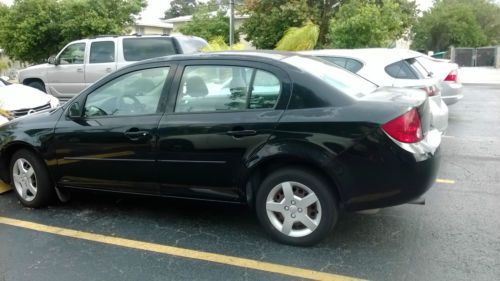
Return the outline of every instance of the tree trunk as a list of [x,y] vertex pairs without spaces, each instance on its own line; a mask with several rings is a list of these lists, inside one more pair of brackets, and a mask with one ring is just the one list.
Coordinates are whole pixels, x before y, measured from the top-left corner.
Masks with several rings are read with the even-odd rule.
[[317,6],[320,10],[320,16],[318,26],[319,24],[319,35],[317,44],[316,48],[321,48],[325,46],[328,42],[326,41],[328,40],[327,36],[329,32],[330,23],[334,10],[333,6],[342,0],[324,0]]

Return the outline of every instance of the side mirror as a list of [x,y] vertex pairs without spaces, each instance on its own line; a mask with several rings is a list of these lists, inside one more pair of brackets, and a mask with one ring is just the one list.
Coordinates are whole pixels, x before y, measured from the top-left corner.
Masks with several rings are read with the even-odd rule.
[[81,118],[82,114],[82,110],[80,104],[77,102],[76,102],[72,104],[69,109],[68,116],[69,118],[74,119]]
[[48,59],[48,63],[50,64],[57,65],[59,64],[59,59],[55,56],[50,56]]

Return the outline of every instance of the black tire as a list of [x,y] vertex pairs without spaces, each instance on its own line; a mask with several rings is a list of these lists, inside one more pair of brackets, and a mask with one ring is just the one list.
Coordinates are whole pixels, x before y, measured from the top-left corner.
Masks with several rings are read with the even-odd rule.
[[29,86],[33,88],[37,89],[43,92],[46,92],[45,86],[43,82],[37,81],[33,81],[28,83],[27,82],[27,86]]
[[[281,243],[297,246],[311,246],[325,239],[333,230],[338,218],[338,207],[337,200],[332,188],[322,176],[311,170],[300,167],[291,167],[279,170],[267,176],[261,184],[257,194],[255,207],[258,219],[266,232],[270,234],[272,238]],[[266,203],[271,191],[275,190],[277,186],[285,182],[293,182],[301,184],[305,186],[314,192],[320,205],[320,212],[321,216],[316,228],[310,233],[301,237],[294,237],[284,234],[273,225],[268,215],[266,207]],[[297,227],[295,222],[291,228]],[[286,202],[283,196],[282,202]],[[303,215],[307,212],[309,217],[309,209]],[[301,226],[299,225],[299,231]]]
[[[38,208],[46,206],[54,201],[55,197],[55,192],[53,183],[49,175],[48,170],[44,162],[36,154],[29,150],[22,149],[15,152],[11,158],[10,169],[11,185],[18,199],[25,207]],[[27,193],[32,195],[30,200],[24,198],[20,191],[21,188],[19,183],[17,188],[14,178],[14,172],[15,174],[14,166],[19,159],[24,159],[27,163],[25,167],[29,167],[33,168],[35,180],[36,192],[34,195],[29,190]]]

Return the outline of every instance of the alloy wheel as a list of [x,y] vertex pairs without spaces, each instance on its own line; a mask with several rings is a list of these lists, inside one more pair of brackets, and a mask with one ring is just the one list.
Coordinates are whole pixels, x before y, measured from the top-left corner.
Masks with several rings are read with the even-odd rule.
[[35,199],[37,192],[37,180],[35,171],[33,167],[27,160],[23,158],[18,158],[15,162],[13,166],[12,174],[13,181],[17,192],[23,200],[27,201],[31,201]]
[[279,231],[285,235],[292,237],[303,237],[309,235],[317,228],[320,223],[322,214],[320,201],[315,193],[305,185],[297,182],[287,181],[279,184],[272,188],[267,197],[266,202],[266,207],[267,215],[272,225]]

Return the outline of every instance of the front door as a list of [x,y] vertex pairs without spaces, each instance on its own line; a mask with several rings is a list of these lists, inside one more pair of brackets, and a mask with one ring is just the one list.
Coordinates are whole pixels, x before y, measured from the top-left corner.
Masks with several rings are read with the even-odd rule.
[[87,95],[82,102],[82,114],[80,118],[63,117],[56,127],[55,133],[59,175],[58,182],[66,186],[95,189],[116,190],[124,192],[141,193],[158,193],[157,180],[154,170],[155,166],[155,149],[157,137],[157,127],[164,110],[164,104],[163,99],[168,91],[171,79],[169,75],[171,67],[166,66],[162,67],[140,69],[121,75],[106,83]]
[[170,112],[162,118],[159,128],[158,174],[160,178],[160,186],[162,194],[175,196],[209,198],[216,200],[239,200],[242,194],[238,188],[240,172],[251,155],[265,144],[272,133],[283,111],[277,107],[280,94],[285,100],[289,95],[283,95],[283,82],[287,77],[277,69],[272,68],[273,71],[258,69],[261,65],[242,66],[234,62],[224,62],[219,65],[215,64],[186,65],[178,74],[177,95],[170,95],[175,101],[169,100]]
[[85,66],[84,62],[86,50],[86,42],[79,42],[68,45],[57,57],[58,63],[48,70],[46,79],[47,79],[46,87],[50,93],[57,97],[71,97],[81,92],[86,87],[85,80]]

